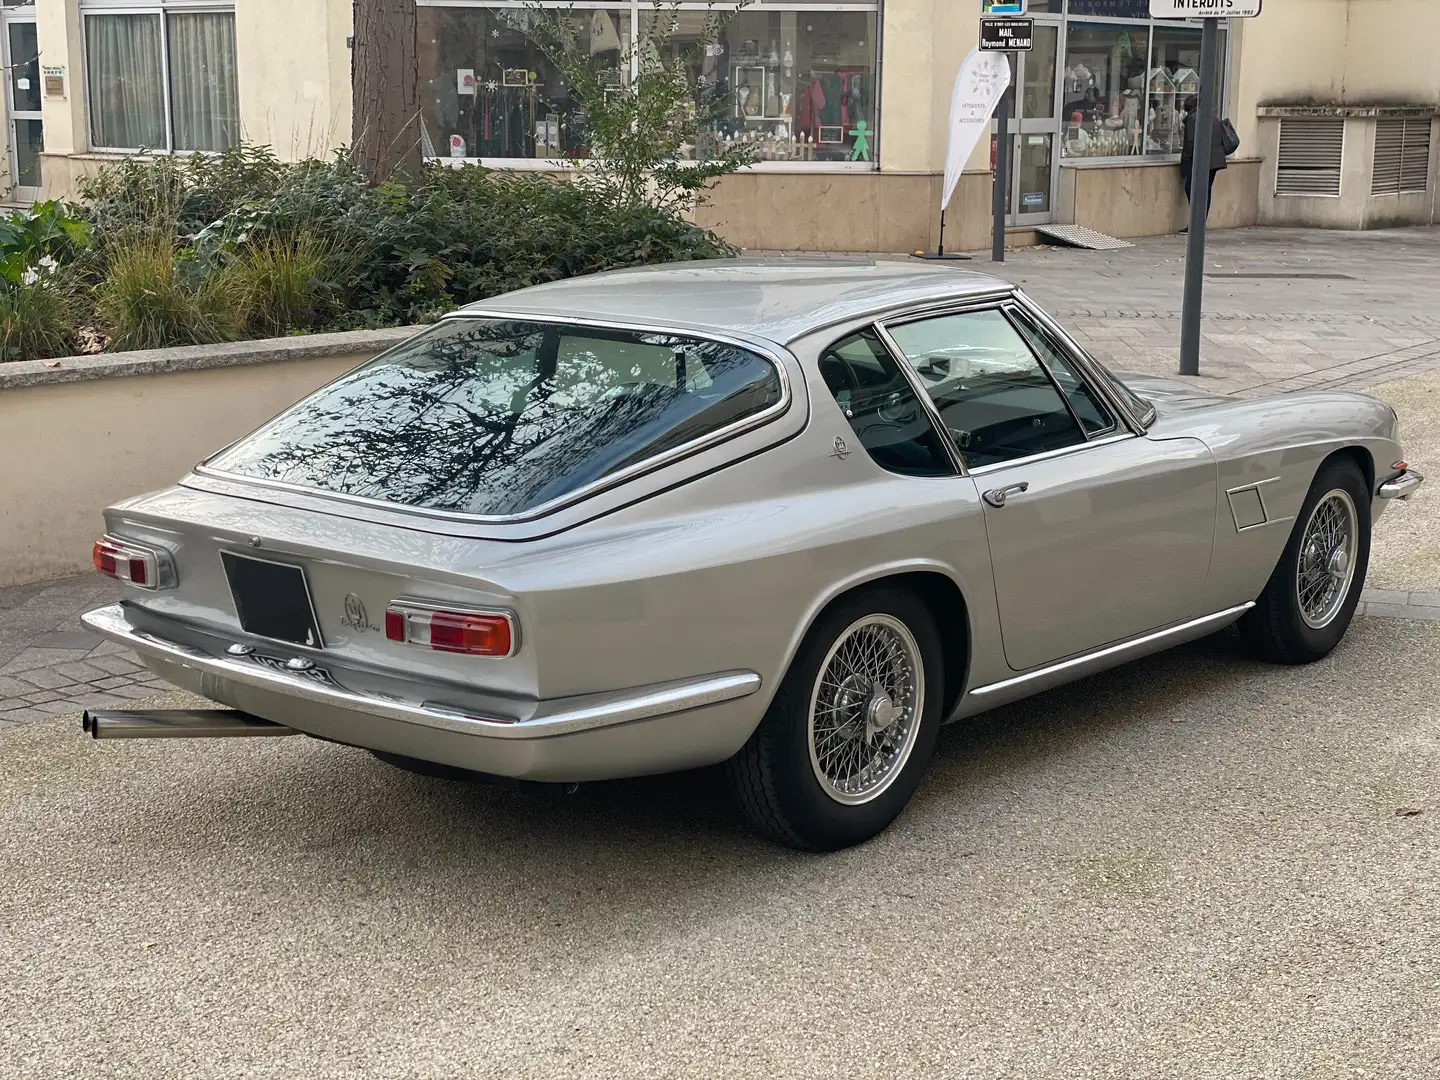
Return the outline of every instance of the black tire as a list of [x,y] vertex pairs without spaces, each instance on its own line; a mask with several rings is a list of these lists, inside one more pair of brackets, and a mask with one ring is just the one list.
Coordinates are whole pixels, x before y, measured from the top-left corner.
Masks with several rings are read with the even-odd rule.
[[[808,851],[833,851],[864,842],[885,829],[901,813],[917,789],[933,753],[944,695],[942,645],[933,617],[925,605],[907,589],[872,587],[845,598],[822,614],[803,641],[760,725],[742,750],[726,764],[728,777],[741,812],[755,829],[778,843]],[[810,709],[821,667],[831,650],[854,627],[872,617],[887,617],[904,625],[918,651],[920,674],[917,684],[919,722],[909,740],[908,756],[899,757],[880,790],[864,802],[847,804],[831,794],[821,782],[811,758]],[[870,716],[858,704],[853,715]]]
[[[1347,456],[1332,458],[1323,463],[1310,488],[1283,553],[1263,593],[1239,625],[1249,645],[1262,657],[1277,663],[1292,665],[1311,663],[1328,655],[1342,639],[1353,617],[1366,576],[1371,540],[1371,496],[1362,472],[1354,460]],[[1297,582],[1302,557],[1311,558],[1306,551],[1306,535],[1319,504],[1342,494],[1348,497],[1355,510],[1354,571],[1324,625],[1310,625],[1303,612]]]

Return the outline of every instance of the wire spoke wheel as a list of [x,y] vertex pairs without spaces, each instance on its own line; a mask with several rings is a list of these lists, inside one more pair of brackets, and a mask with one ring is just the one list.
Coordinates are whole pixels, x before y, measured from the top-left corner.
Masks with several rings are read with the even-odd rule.
[[808,738],[811,767],[827,795],[841,804],[856,805],[874,800],[899,776],[914,746],[924,708],[924,676],[919,644],[904,623],[890,615],[871,614],[853,623],[838,637],[823,660],[810,699]]
[[1359,531],[1356,507],[1349,491],[1337,488],[1328,492],[1315,505],[1305,526],[1296,567],[1296,596],[1302,621],[1312,629],[1323,629],[1333,621],[1344,606],[1356,568]]

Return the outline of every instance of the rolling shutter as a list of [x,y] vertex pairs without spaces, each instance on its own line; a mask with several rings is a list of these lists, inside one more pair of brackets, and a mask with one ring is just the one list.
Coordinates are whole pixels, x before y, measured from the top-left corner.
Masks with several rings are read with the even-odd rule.
[[1338,196],[1340,192],[1345,122],[1343,118],[1287,118],[1281,119],[1275,195],[1280,196]]
[[1404,193],[1425,192],[1428,188],[1432,121],[1428,118],[1390,118],[1376,120],[1375,151],[1372,185],[1372,196],[1398,195]]

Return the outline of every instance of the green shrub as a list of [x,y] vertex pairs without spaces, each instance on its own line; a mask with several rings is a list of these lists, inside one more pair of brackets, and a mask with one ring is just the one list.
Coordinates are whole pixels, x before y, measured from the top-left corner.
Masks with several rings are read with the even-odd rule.
[[76,324],[72,316],[70,295],[66,285],[52,275],[16,283],[7,281],[0,285],[0,358],[7,360],[34,360],[66,355],[73,351]]
[[245,246],[233,265],[248,315],[249,329],[263,336],[280,336],[295,330],[308,330],[330,323],[341,311],[346,284],[341,283],[353,273],[354,253],[346,250],[340,237],[322,235],[303,228],[291,232],[270,234]]
[[106,167],[84,183],[85,217],[94,237],[73,270],[92,294],[95,317],[115,349],[147,348],[304,331],[390,326],[429,321],[458,306],[525,286],[608,269],[679,260],[727,257],[735,251],[713,234],[690,223],[677,208],[617,196],[613,189],[542,174],[497,172],[479,167],[427,166],[419,183],[369,186],[345,156],[287,164],[277,162],[269,151],[245,147],[223,154],[191,158],[127,159]]
[[246,313],[244,292],[233,272],[183,266],[173,250],[162,243],[141,243],[113,252],[107,276],[97,289],[96,314],[109,338],[109,348],[116,351],[218,343],[242,338]]

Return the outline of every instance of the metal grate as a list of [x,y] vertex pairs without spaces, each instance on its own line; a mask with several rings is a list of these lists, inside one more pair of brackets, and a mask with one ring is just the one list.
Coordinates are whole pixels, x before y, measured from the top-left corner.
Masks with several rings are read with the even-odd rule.
[[1133,244],[1078,225],[1039,225],[1034,228],[1038,234],[1070,246],[1093,250],[1112,250],[1133,247]]
[[1372,196],[1383,196],[1426,191],[1428,187],[1432,121],[1427,118],[1391,118],[1376,120],[1375,151],[1372,184]]
[[1334,197],[1340,195],[1345,123],[1343,118],[1288,118],[1281,119],[1275,192],[1276,196],[1323,196]]

